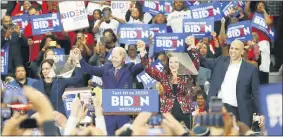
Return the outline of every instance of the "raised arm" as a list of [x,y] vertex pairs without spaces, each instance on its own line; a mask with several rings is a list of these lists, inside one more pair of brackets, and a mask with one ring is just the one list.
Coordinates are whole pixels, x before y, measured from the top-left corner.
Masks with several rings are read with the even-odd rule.
[[249,0],[248,0],[245,6],[245,13],[249,18],[251,14],[250,7],[251,1]]
[[198,69],[198,65],[199,63],[201,67],[203,67],[213,70],[214,67],[216,63],[216,59],[209,59],[202,56],[198,54],[195,47],[196,47],[195,44],[195,38],[193,36],[189,36],[186,40],[186,45],[187,43],[188,47],[187,51],[190,56],[191,57],[194,64],[196,68],[197,69]]
[[87,73],[91,75],[96,75],[94,76],[102,77],[104,72],[105,68],[104,66],[100,67],[92,66],[90,65],[82,58],[80,49],[76,48],[75,50],[74,48],[74,57],[76,61],[76,63],[79,63],[82,69],[82,71]]
[[165,75],[164,73],[159,71],[156,67],[151,67],[149,61],[147,54],[146,56],[145,43],[142,41],[138,41],[137,46],[140,52],[141,59],[141,63],[144,67],[146,73],[153,78],[158,81],[161,81],[161,78]]

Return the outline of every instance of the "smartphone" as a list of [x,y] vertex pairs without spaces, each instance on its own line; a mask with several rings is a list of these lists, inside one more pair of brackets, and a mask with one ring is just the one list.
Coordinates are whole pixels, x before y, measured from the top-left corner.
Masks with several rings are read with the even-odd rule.
[[50,46],[55,47],[56,47],[57,43],[56,41],[50,41]]
[[96,93],[92,94],[94,93],[78,93],[78,97],[80,100],[82,105],[84,105],[85,104],[88,109],[89,112],[95,112],[94,107],[94,102],[93,102],[91,97],[96,95],[94,94]]
[[1,111],[1,118],[4,119],[8,119],[12,116],[12,112],[11,108],[2,108]]
[[32,119],[27,119],[20,123],[20,128],[27,129],[38,128],[37,122],[36,119],[34,119],[30,118]]
[[221,98],[213,97],[212,97],[210,102],[209,105],[210,112],[218,112],[216,113],[221,112],[222,112],[223,105],[222,100]]
[[200,126],[216,127],[224,127],[224,123],[223,114],[221,113],[210,113],[206,114],[200,115]]
[[161,125],[161,123],[163,119],[163,115],[160,113],[156,114],[154,114],[150,117],[148,121],[148,125],[157,126]]

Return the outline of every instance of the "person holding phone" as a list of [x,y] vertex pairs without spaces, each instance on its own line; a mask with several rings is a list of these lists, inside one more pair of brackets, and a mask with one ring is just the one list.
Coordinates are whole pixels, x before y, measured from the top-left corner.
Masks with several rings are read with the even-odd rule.
[[127,23],[122,19],[118,18],[112,15],[112,13],[111,8],[107,7],[105,7],[102,11],[102,17],[98,22],[97,20],[93,28],[92,32],[95,34],[99,33],[99,38],[97,38],[98,42],[100,42],[100,37],[104,36],[103,35],[104,30],[108,29],[112,29],[115,34],[117,34],[117,32],[119,24],[122,24]]

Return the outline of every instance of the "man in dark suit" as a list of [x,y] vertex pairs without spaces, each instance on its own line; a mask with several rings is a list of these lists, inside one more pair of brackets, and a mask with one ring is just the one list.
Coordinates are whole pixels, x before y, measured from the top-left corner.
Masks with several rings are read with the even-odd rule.
[[208,94],[208,99],[214,96],[221,98],[224,105],[228,112],[232,112],[236,116],[237,120],[241,121],[250,126],[251,126],[253,119],[253,113],[259,113],[259,92],[258,94],[259,82],[258,69],[252,65],[243,60],[242,56],[244,52],[244,44],[239,40],[234,40],[231,44],[229,52],[229,56],[221,56],[216,59],[209,59],[201,57],[200,60],[200,64],[201,66],[212,70],[212,75],[210,88]]
[[[111,57],[111,64],[104,64],[104,66],[100,67],[92,66],[90,65],[81,57],[79,49],[75,49],[75,53],[78,55],[77,57],[84,72],[89,73],[87,74],[94,75],[100,77],[102,77],[103,83],[103,88],[106,89],[132,89],[133,87],[133,82],[135,77],[144,70],[144,68],[142,64],[138,64],[130,63],[126,64],[124,63],[126,58],[127,54],[124,48],[120,47],[115,47],[112,52]],[[107,133],[112,136],[115,135],[115,131],[130,121],[130,117],[128,116],[119,116],[115,115],[117,116],[105,116],[106,125],[107,129]]]

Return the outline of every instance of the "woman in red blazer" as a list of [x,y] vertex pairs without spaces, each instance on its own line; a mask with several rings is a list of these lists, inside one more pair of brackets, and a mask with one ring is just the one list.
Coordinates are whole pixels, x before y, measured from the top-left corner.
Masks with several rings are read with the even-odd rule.
[[[179,121],[181,122],[182,121],[186,124],[187,128],[191,128],[192,121],[191,114],[194,110],[193,101],[192,101],[195,93],[196,93],[195,84],[195,80],[192,76],[188,75],[178,75],[179,61],[178,57],[170,56],[170,53],[168,57],[167,55],[167,62],[163,72],[157,71],[159,70],[155,67],[150,67],[149,60],[145,57],[141,59],[142,63],[145,67],[145,70],[151,77],[160,82],[163,87],[164,91],[164,95],[160,95],[160,112],[162,113],[166,113],[171,112],[174,117]],[[198,69],[199,65],[199,54],[195,53],[193,53],[189,56],[191,57],[196,68]],[[142,42],[138,42],[138,47],[142,47],[144,43]]]

